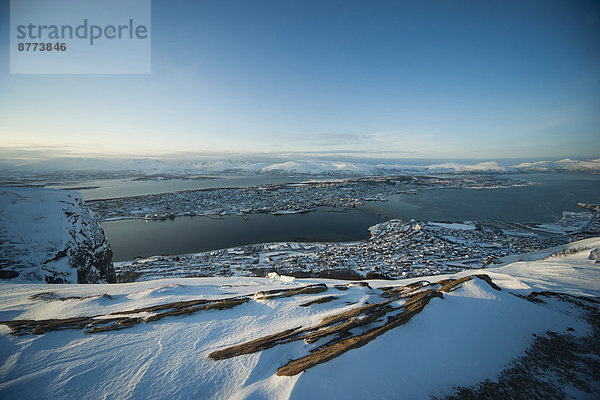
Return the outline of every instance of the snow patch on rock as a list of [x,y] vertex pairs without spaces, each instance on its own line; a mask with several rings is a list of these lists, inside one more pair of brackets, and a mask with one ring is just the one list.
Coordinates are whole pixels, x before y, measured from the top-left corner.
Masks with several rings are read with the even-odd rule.
[[80,194],[72,191],[32,188],[0,188],[0,278],[22,281],[41,281],[49,283],[82,283],[115,282],[116,278],[112,262],[112,250],[95,214],[87,208]]
[[600,263],[600,247],[596,248],[591,251],[590,250],[589,259],[592,260],[596,260],[596,263]]

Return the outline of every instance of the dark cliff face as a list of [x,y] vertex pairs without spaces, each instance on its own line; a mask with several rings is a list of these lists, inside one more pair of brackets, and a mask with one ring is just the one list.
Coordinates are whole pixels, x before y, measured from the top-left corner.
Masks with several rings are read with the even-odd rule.
[[110,247],[100,246],[95,248],[80,248],[73,251],[71,257],[71,262],[73,266],[77,268],[77,283],[97,283],[103,281],[110,283],[117,283],[116,274],[112,262],[113,253]]
[[112,249],[94,213],[89,210],[78,193],[59,190],[23,188],[0,188],[0,195],[0,268],[0,279],[12,279],[22,281],[44,281],[48,283],[83,283],[116,282],[116,276],[112,262]]
[[93,212],[89,210],[81,198],[76,199],[78,207],[83,211],[78,215],[74,215],[67,218],[75,218],[76,220],[71,222],[71,225],[76,227],[80,226],[77,220],[82,218],[82,229],[75,231],[75,237],[79,238],[71,249],[70,254],[70,263],[72,267],[77,269],[77,283],[96,283],[104,281],[110,283],[116,283],[116,274],[112,262],[113,253],[107,238],[98,220]]

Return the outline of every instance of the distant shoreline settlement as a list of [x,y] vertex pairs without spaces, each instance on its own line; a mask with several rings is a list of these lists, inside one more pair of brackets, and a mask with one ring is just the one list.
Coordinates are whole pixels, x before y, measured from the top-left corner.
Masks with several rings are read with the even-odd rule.
[[391,220],[370,227],[371,238],[364,241],[341,243],[311,243],[289,242],[255,244],[193,254],[174,256],[156,256],[115,263],[118,282],[127,282],[178,277],[236,276],[253,276],[262,277],[272,273],[302,278],[307,277],[346,279],[395,279],[421,277],[458,272],[467,269],[480,269],[495,263],[502,263],[504,257],[547,249],[576,240],[600,234],[600,211],[586,212],[564,212],[562,218],[554,224],[510,224],[497,221],[456,223]]

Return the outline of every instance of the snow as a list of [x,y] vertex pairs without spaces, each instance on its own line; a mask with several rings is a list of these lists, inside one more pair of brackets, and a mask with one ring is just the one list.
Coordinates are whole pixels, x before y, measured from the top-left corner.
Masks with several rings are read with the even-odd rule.
[[428,222],[429,225],[432,225],[441,227],[449,229],[460,230],[474,230],[475,228],[475,224],[473,223],[468,222],[462,223],[452,223],[432,222]]
[[592,260],[596,260],[596,262],[600,261],[600,247],[599,247],[597,248],[596,248],[590,252],[588,259]]
[[19,275],[15,278],[24,281],[35,281],[42,280],[58,282],[96,282],[107,277],[106,272],[110,269],[113,275],[110,246],[94,214],[86,207],[80,194],[76,192],[50,189],[26,188],[0,188],[0,259],[3,272]]
[[298,160],[272,164],[262,168],[260,171],[261,173],[278,172],[309,174],[319,175],[319,174],[335,172],[342,173],[358,173],[363,174],[371,172],[374,170],[373,166],[339,161],[327,161],[305,160]]
[[90,172],[97,172],[100,177],[106,174],[125,177],[127,173],[146,177],[156,175],[191,176],[202,174],[218,175],[237,174],[282,174],[333,175],[348,176],[397,174],[448,173],[494,173],[517,172],[575,172],[596,173],[600,172],[600,159],[529,160],[512,165],[509,161],[495,160],[479,160],[467,161],[461,160],[373,159],[357,157],[323,158],[300,154],[289,158],[257,155],[253,158],[242,158],[238,155],[225,160],[222,155],[198,154],[190,154],[181,159],[170,157],[163,159],[135,158],[130,159],[114,158],[90,158],[62,157],[33,161],[5,160],[0,165],[0,171],[13,178],[19,175],[39,175],[43,177],[50,173],[66,173],[70,176],[86,177]]
[[[207,357],[210,352],[298,326],[313,326],[325,317],[378,300],[379,287],[406,284],[419,280],[392,281],[368,281],[372,288],[352,284],[345,292],[334,289],[333,285],[347,282],[318,279],[295,279],[275,274],[262,278],[201,278],[171,279],[125,284],[67,285],[19,283],[0,283],[0,320],[62,318],[91,315],[101,315],[170,302],[195,299],[214,299],[251,294],[264,290],[299,287],[323,282],[331,288],[325,293],[248,302],[231,309],[204,311],[137,325],[128,329],[88,335],[79,330],[67,330],[36,336],[13,336],[0,324],[0,398],[35,398],[76,399],[117,398],[121,399],[162,398],[305,399],[422,398],[450,393],[454,385],[474,385],[483,379],[492,378],[532,343],[535,334],[550,330],[560,333],[571,327],[577,335],[589,334],[589,326],[558,303],[534,304],[514,295],[543,290],[553,290],[575,295],[600,296],[600,266],[588,258],[590,250],[533,261],[523,261],[484,270],[503,291],[496,291],[479,278],[466,282],[458,290],[445,294],[443,299],[434,299],[407,324],[389,331],[366,345],[290,378],[275,376],[276,369],[290,360],[304,356],[312,347],[300,341],[289,343],[251,354],[215,361]],[[29,296],[49,291],[60,297],[83,297],[64,301],[31,300]],[[337,301],[298,308],[301,303],[330,294],[337,296]],[[572,244],[570,248],[599,247],[600,237]],[[473,272],[466,271],[453,276],[465,276]],[[429,280],[443,279],[448,276],[437,276]]]
[[[495,282],[501,286],[504,285],[508,288],[520,289],[524,287],[540,291],[546,290],[566,293],[581,296],[591,296],[600,297],[600,267],[589,259],[590,249],[600,246],[600,238],[591,238],[559,246],[551,250],[536,252],[537,257],[545,257],[536,261],[526,261],[516,262],[503,266],[489,269],[485,272],[493,271],[490,275]],[[565,249],[572,249],[579,250],[576,254],[565,256],[559,255],[551,256],[549,255]],[[501,274],[511,278],[499,276],[500,282],[496,282],[495,274]],[[536,255],[532,254],[529,259],[535,259]]]
[[511,167],[513,168],[528,171],[536,171],[541,172],[557,170],[561,171],[576,172],[589,172],[596,173],[600,171],[600,159],[586,160],[576,160],[567,158],[555,161],[541,160],[542,161],[524,162]]
[[506,167],[501,165],[496,161],[489,161],[473,164],[465,164],[453,162],[449,162],[445,163],[429,165],[426,169],[430,171],[443,172],[502,172],[506,171]]
[[573,233],[582,229],[592,221],[595,215],[594,213],[587,212],[579,212],[563,211],[561,219],[555,223],[539,224],[534,228],[548,232],[563,234]]
[[291,397],[300,399],[315,398],[387,398],[421,399],[445,393],[454,385],[473,385],[497,373],[499,367],[522,352],[525,346],[533,341],[531,333],[549,329],[562,330],[571,322],[567,316],[521,300],[505,292],[493,293],[483,282],[468,282],[459,290],[449,294],[442,300],[436,300],[408,324],[395,329],[363,347],[347,353],[338,358],[309,370],[300,376]]
[[532,251],[528,253],[504,256],[499,259],[499,263],[506,264],[513,263],[519,261],[533,261],[547,258],[555,254],[563,251],[586,250],[592,249],[600,243],[596,237],[581,240],[547,248],[542,250]]

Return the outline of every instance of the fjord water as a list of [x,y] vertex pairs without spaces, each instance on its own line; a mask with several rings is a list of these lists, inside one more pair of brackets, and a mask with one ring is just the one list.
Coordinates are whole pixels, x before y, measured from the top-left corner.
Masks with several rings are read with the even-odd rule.
[[528,186],[521,186],[498,189],[442,189],[424,190],[416,194],[401,194],[390,197],[388,202],[376,204],[377,209],[384,211],[394,217],[406,219],[411,218],[419,220],[447,220],[451,221],[464,220],[484,221],[497,220],[505,222],[554,222],[560,218],[563,211],[584,211],[578,207],[578,202],[589,203],[600,203],[600,175],[584,174],[541,174],[510,175],[509,178],[523,180],[533,184]]
[[102,223],[113,248],[115,261],[129,260],[134,257],[162,254],[172,255],[190,253],[254,243],[303,240],[314,241],[347,241],[368,239],[368,227],[389,218],[446,221],[470,220],[481,221],[497,220],[507,222],[552,222],[560,218],[562,211],[578,211],[577,202],[600,203],[600,175],[582,174],[528,174],[509,177],[534,183],[529,186],[521,186],[498,189],[434,189],[421,191],[416,194],[399,194],[388,197],[389,202],[367,202],[362,208],[341,212],[329,212],[322,209],[311,213],[276,216],[265,214],[247,215],[247,221],[236,215],[214,220],[206,217],[178,217],[173,220],[159,221],[127,220]]
[[139,256],[184,254],[237,246],[245,244],[284,241],[351,241],[369,238],[367,228],[372,225],[384,221],[384,216],[374,210],[364,209],[356,209],[343,212],[330,212],[320,209],[311,213],[274,216],[269,214],[253,214],[245,216],[247,220],[237,215],[216,219],[201,216],[191,217],[179,217],[172,220],[159,221],[127,220],[106,222],[102,224],[113,249],[115,261],[129,260]]

